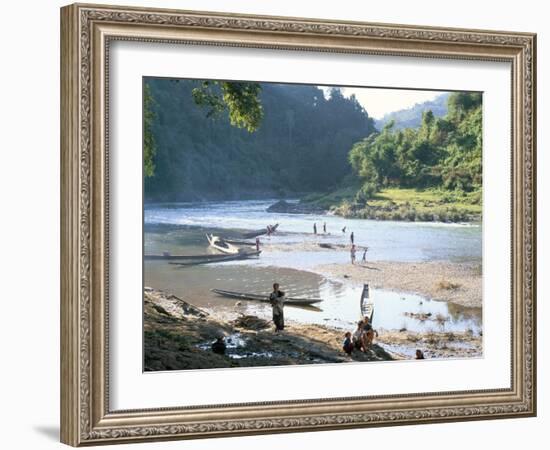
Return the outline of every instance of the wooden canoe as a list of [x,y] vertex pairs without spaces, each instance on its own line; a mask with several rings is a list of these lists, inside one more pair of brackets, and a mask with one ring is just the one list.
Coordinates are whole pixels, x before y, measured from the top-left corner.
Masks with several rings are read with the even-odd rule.
[[[262,229],[246,233],[242,234],[244,238],[254,238],[268,233],[267,227]],[[279,225],[278,223],[272,226],[271,227],[271,233],[275,232]]]
[[165,254],[161,255],[155,254],[150,255],[144,255],[144,260],[166,260],[189,261],[199,261],[205,259],[220,259],[227,258],[228,254],[215,254],[193,255],[177,255]]
[[219,237],[212,234],[206,234],[207,239],[210,245],[223,253],[234,255],[239,253],[240,249],[234,245],[231,244]]
[[[221,296],[240,300],[255,301],[270,303],[269,295],[254,294],[248,293],[244,293],[219,289],[211,289],[211,291]],[[322,299],[295,298],[290,297],[285,299],[284,304],[290,306],[306,306],[311,305],[322,302]]]
[[323,243],[319,243],[318,246],[322,248],[329,249],[345,249],[347,245],[341,244]]
[[252,246],[256,246],[256,243],[251,241],[240,240],[232,239],[225,239],[225,242],[230,243],[228,244],[239,245]]
[[173,265],[183,266],[187,266],[204,264],[219,263],[229,261],[240,260],[258,256],[260,255],[261,251],[256,251],[252,252],[242,252],[234,255],[230,254],[216,255],[205,255],[199,258],[195,258],[184,261],[178,262],[169,262]]
[[370,289],[368,284],[364,284],[360,302],[361,314],[362,318],[368,318],[370,323],[372,323],[373,316],[374,312],[374,303],[370,295]]

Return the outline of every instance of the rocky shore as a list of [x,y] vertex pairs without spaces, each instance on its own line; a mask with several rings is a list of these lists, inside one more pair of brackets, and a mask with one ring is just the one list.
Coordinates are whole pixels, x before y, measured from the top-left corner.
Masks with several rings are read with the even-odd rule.
[[[376,343],[368,353],[356,352],[349,358],[341,349],[343,331],[319,325],[288,324],[283,333],[274,333],[272,324],[254,316],[241,316],[232,321],[223,321],[173,295],[146,287],[144,294],[144,337],[145,371],[267,366],[330,363],[340,363],[354,361],[378,361],[395,359]],[[211,344],[220,336],[224,337],[228,348],[225,355],[216,354],[211,349]]]
[[[386,361],[413,358],[412,353],[416,347],[422,348],[427,357],[460,357],[481,355],[481,337],[466,333],[415,333],[404,330],[398,331],[378,330],[378,335],[372,348],[366,352],[354,351],[351,357],[342,352],[343,331],[323,325],[288,323],[283,333],[275,333],[272,324],[256,316],[242,315],[232,320],[223,320],[175,296],[160,290],[144,288],[144,371],[153,371],[219,368],[355,362],[364,361]],[[228,349],[224,355],[214,353],[210,345],[221,335],[225,340]]]
[[267,208],[267,212],[275,213],[294,214],[304,214],[325,213],[326,209],[316,205],[307,203],[299,202],[289,202],[285,200],[280,200]]

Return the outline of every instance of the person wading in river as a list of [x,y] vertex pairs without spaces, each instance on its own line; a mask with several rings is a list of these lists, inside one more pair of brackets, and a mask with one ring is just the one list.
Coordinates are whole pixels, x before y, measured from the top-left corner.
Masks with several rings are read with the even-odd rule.
[[273,287],[273,291],[270,295],[269,299],[272,307],[273,317],[273,321],[275,325],[275,331],[278,332],[284,330],[284,299],[285,293],[279,290],[279,284],[274,282]]

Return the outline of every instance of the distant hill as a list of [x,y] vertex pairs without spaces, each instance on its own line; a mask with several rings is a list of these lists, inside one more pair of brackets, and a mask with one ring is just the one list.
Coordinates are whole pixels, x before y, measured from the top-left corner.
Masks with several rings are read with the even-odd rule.
[[375,119],[375,127],[380,130],[391,120],[395,120],[395,129],[412,128],[417,128],[421,125],[422,113],[431,109],[435,117],[442,117],[446,115],[447,111],[447,100],[449,96],[449,93],[444,93],[434,99],[434,100],[416,104],[412,107],[407,109],[392,112],[387,114],[381,119]]

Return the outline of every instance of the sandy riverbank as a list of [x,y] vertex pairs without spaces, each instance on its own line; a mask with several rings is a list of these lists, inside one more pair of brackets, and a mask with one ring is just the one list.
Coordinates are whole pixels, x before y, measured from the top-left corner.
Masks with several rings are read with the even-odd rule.
[[468,307],[482,307],[482,282],[481,267],[479,263],[434,261],[428,262],[398,262],[376,261],[363,264],[336,264],[320,265],[314,268],[314,271],[326,277],[344,282],[361,283],[369,282],[372,287],[404,292],[416,293],[431,299],[451,302]]
[[[415,333],[404,330],[398,331],[379,330],[379,335],[371,349],[366,353],[354,351],[350,358],[341,350],[343,331],[323,325],[288,323],[284,333],[274,333],[272,324],[255,316],[241,316],[235,320],[225,321],[202,310],[175,296],[159,290],[146,288],[144,295],[144,349],[145,371],[241,367],[352,362],[357,361],[384,361],[400,359],[411,359],[415,348],[422,348],[428,358],[439,357],[468,357],[481,355],[481,338],[467,333]],[[212,352],[210,345],[217,337],[224,335],[228,346],[227,355],[219,355]]]

